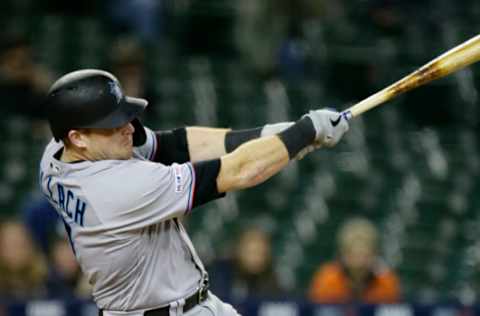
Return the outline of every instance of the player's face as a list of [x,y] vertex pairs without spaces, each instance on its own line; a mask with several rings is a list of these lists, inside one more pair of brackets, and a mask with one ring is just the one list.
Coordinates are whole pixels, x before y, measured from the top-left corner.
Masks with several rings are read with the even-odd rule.
[[120,127],[112,129],[90,129],[87,134],[87,149],[89,157],[89,160],[108,160],[106,159],[123,160],[129,159],[132,157],[133,149],[133,133],[135,129],[131,123],[128,123]]

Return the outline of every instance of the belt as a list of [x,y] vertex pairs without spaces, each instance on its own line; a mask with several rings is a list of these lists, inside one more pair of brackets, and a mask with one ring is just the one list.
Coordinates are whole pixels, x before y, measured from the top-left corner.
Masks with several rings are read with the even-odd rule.
[[[185,300],[185,303],[183,307],[183,312],[186,313],[197,305],[204,301],[208,298],[208,285],[203,287]],[[165,306],[163,307],[146,311],[144,312],[144,316],[169,316],[170,306]],[[99,310],[99,316],[103,316],[103,310]]]

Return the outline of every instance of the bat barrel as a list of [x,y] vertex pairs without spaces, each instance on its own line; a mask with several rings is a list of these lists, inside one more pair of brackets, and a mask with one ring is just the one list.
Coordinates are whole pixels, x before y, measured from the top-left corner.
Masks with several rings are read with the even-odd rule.
[[389,86],[369,97],[356,104],[341,113],[348,120],[361,114],[405,92],[447,75],[463,68],[480,60],[480,35],[478,35],[455,47],[441,55],[415,71]]

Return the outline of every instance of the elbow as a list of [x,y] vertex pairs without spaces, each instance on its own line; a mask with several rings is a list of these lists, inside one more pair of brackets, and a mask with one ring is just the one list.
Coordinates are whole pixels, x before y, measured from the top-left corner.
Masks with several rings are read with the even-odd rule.
[[274,155],[272,156],[270,152],[265,153],[264,156],[258,157],[249,153],[248,151],[237,149],[234,153],[227,155],[222,158],[222,165],[217,183],[219,190],[224,190],[224,192],[248,188],[255,186],[267,180],[276,173],[288,163],[288,158],[283,155]]
[[240,168],[236,177],[237,188],[240,189],[249,188],[259,184],[265,181],[268,177],[267,178],[267,173],[263,170],[255,168]]
[[226,192],[238,190],[247,188],[252,186],[255,178],[255,173],[250,171],[251,170],[246,169],[241,166],[236,166],[233,168],[227,169],[227,171],[221,172],[219,177],[217,179],[217,187],[220,192]]

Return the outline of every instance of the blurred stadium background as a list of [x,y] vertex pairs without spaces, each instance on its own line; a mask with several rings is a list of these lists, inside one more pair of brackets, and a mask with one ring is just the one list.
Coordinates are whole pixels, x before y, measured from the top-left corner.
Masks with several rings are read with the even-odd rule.
[[[296,118],[309,109],[326,106],[342,109],[398,79],[444,51],[477,34],[480,27],[480,2],[476,0],[449,1],[445,0],[416,1],[398,0],[230,0],[167,0],[143,1],[61,1],[3,0],[0,4],[1,34],[21,33],[30,44],[34,60],[48,69],[52,78],[78,68],[105,68],[115,72],[128,64],[140,65],[145,75],[141,91],[151,102],[151,108],[144,119],[153,128],[164,129],[186,125],[201,125],[243,128]],[[260,226],[272,233],[274,268],[282,284],[296,297],[302,297],[317,265],[335,255],[335,232],[344,218],[360,214],[372,219],[381,230],[382,252],[386,260],[399,274],[406,300],[425,303],[442,302],[476,303],[480,288],[480,202],[479,109],[480,67],[477,65],[411,92],[353,121],[350,133],[337,148],[312,154],[258,188],[234,194],[193,214],[189,229],[195,245],[207,263],[227,254],[238,232],[246,227]],[[48,135],[39,118],[25,113],[24,105],[7,95],[2,99],[0,135],[3,150],[0,156],[0,211],[3,218],[18,216],[29,201],[37,195],[37,164]],[[138,46],[129,53],[127,48],[135,42]]]

